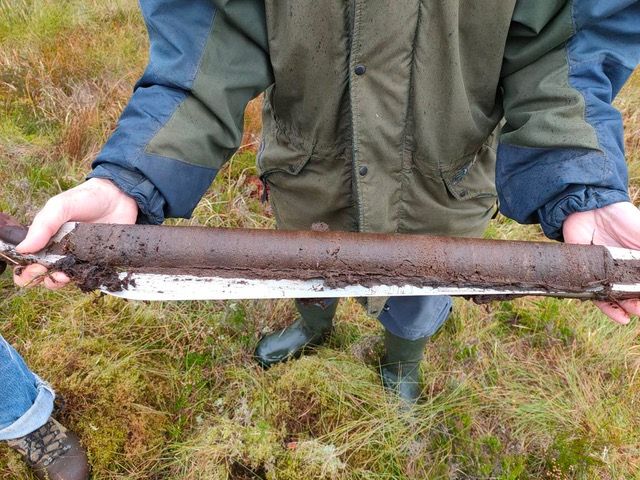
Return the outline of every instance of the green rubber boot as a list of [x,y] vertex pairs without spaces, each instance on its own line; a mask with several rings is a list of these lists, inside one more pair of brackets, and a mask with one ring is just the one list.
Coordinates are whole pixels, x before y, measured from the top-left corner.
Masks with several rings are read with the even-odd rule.
[[422,389],[420,379],[420,363],[423,357],[425,347],[430,337],[426,337],[415,340],[409,340],[398,337],[385,329],[385,356],[381,359],[380,373],[384,387],[388,390],[396,394],[405,402],[413,404],[418,401]]
[[296,306],[300,315],[299,319],[289,326],[280,331],[264,336],[258,343],[254,352],[254,358],[263,368],[268,368],[275,364],[300,356],[306,347],[321,345],[329,335],[332,329],[334,316],[338,305],[338,299],[331,298],[327,299],[296,299]]

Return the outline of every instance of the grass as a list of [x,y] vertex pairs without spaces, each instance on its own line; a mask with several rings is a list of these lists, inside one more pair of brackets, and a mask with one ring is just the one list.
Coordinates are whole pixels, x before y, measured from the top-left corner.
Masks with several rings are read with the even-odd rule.
[[[314,355],[263,372],[251,361],[251,351],[259,336],[287,324],[295,315],[291,303],[279,301],[141,303],[67,291],[15,290],[7,273],[0,277],[0,331],[24,356],[31,368],[52,383],[60,395],[57,416],[79,433],[89,451],[96,479],[526,479],[640,479],[640,354],[637,322],[626,328],[611,324],[588,303],[529,298],[480,306],[457,300],[453,316],[429,345],[423,365],[425,384],[422,403],[412,412],[397,414],[395,400],[383,394],[375,370],[381,348],[380,325],[366,317],[354,301],[340,304],[335,336]],[[48,197],[81,182],[91,160],[111,130],[145,61],[145,32],[134,0],[107,1],[0,0],[0,209],[28,221]],[[249,106],[244,147],[224,169],[189,221],[179,223],[266,228],[274,226],[270,210],[261,204],[254,162],[259,128],[259,101]],[[625,118],[632,194],[637,201],[640,183],[640,75],[635,75],[618,102]],[[499,216],[486,234],[492,238],[543,239],[537,227],[524,227]],[[0,478],[31,479],[31,475],[12,452],[0,446]]]

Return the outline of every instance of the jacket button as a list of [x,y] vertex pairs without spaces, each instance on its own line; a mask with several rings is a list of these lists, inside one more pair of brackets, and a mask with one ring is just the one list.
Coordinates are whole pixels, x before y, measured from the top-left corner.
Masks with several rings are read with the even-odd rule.
[[368,172],[368,168],[365,166],[363,166],[359,168],[359,174],[362,176],[366,176]]
[[355,67],[354,71],[356,75],[363,75],[366,71],[366,66],[361,64],[360,64]]

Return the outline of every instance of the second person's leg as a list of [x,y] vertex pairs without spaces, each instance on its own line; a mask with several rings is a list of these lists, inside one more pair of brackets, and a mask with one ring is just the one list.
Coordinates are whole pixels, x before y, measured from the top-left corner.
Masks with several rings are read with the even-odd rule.
[[58,423],[51,415],[53,408],[54,393],[51,387],[30,371],[18,353],[0,335],[0,441],[6,441],[8,446],[18,452],[32,469],[38,479],[88,480],[89,468],[86,454],[77,436]]

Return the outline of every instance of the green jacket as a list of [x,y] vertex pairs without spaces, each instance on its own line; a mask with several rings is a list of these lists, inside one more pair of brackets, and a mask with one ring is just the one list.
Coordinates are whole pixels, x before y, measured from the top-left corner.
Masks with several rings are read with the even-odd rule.
[[[145,221],[161,222],[165,216],[189,216],[218,171],[240,144],[245,103],[265,90],[264,135],[258,166],[269,187],[279,227],[307,229],[315,222],[325,221],[331,228],[381,232],[422,232],[457,235],[479,235],[496,209],[496,180],[503,212],[522,222],[540,222],[548,235],[557,239],[566,214],[628,200],[620,115],[610,103],[639,60],[640,2],[629,0],[518,0],[266,0],[147,0],[141,3],[151,42],[150,61],[114,133],[95,162],[91,176],[109,178],[137,200]],[[502,135],[496,129],[504,118]]]

